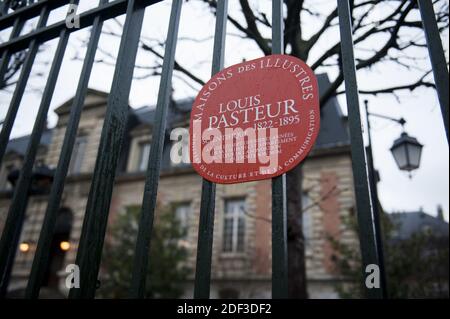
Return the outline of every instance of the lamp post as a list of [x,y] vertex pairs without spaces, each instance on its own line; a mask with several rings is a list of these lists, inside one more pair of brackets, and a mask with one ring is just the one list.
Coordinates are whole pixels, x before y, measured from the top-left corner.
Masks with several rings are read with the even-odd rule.
[[383,298],[386,299],[388,298],[384,254],[382,235],[381,229],[380,216],[378,195],[377,188],[377,184],[378,180],[375,172],[373,160],[372,143],[371,131],[370,124],[368,108],[368,101],[364,100],[365,105],[367,125],[368,137],[368,145],[366,150],[368,163],[368,167],[370,190],[370,194],[372,202],[373,208],[374,231],[375,235],[376,247],[378,257],[380,273],[380,277],[382,293]]
[[[401,125],[403,129],[407,121],[403,118],[398,119],[383,115],[373,113],[369,113],[367,100],[364,101],[365,106],[367,126],[368,136],[368,145],[366,149],[368,163],[368,167],[370,188],[370,194],[373,206],[373,215],[375,235],[376,246],[379,262],[380,276],[383,298],[387,298],[388,296],[385,266],[382,231],[380,219],[380,211],[377,187],[378,177],[374,167],[371,130],[369,116],[372,116],[395,122]],[[421,155],[422,145],[414,138],[410,136],[403,130],[403,132],[399,138],[395,140],[393,145],[390,150],[400,170],[405,170],[409,172],[419,167]]]
[[399,139],[395,140],[393,145],[390,149],[398,166],[400,170],[404,170],[408,172],[411,179],[411,174],[410,172],[418,168],[420,164],[421,156],[423,145],[417,141],[417,139],[408,135],[406,132],[403,132]]

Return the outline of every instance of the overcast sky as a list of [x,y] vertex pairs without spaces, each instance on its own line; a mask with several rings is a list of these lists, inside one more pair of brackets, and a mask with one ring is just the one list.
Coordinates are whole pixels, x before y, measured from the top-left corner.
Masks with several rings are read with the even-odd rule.
[[[393,142],[401,134],[401,128],[394,123],[382,119],[372,118],[375,165],[381,176],[379,187],[380,200],[386,211],[416,211],[421,208],[430,215],[436,215],[436,206],[442,204],[447,221],[449,209],[449,152],[436,93],[430,89],[419,89],[412,92],[407,91],[399,93],[399,98],[383,95],[369,97],[371,112],[392,116],[397,118],[404,117],[407,121],[406,130],[409,134],[416,137],[424,146],[421,166],[410,179],[407,174],[398,170],[389,150]],[[179,35],[180,39],[176,56],[178,61],[204,80],[209,80],[212,49],[212,37],[214,30],[214,16],[207,11],[205,5],[197,1],[189,1],[183,8]],[[17,137],[31,133],[42,90],[57,40],[47,43],[37,59],[40,63],[32,68],[35,75],[42,72],[43,76],[30,80],[16,120],[12,136]],[[49,126],[55,125],[57,119],[53,110],[74,95],[82,63],[74,59],[75,55],[83,58],[85,49],[81,47],[81,42],[89,37],[86,29],[72,34],[52,102],[49,117]],[[359,85],[361,89],[385,87],[390,84],[405,84],[417,79],[421,74],[415,70],[408,70],[389,63],[381,63],[373,68],[370,72],[358,71]],[[142,35],[162,42],[166,35],[171,1],[164,1],[147,9]],[[243,58],[250,59],[261,57],[261,52],[251,41],[244,42],[235,34],[239,33],[229,24],[225,58],[225,67],[241,62]],[[156,104],[159,78],[134,79],[130,96],[130,106],[137,107]],[[114,67],[96,62],[91,76],[90,87],[104,91],[109,91]],[[340,38],[336,27],[325,34],[311,53],[311,61]],[[193,97],[200,88],[199,86],[190,87],[177,75],[173,82],[176,98]],[[99,45],[106,53],[116,56],[119,42],[114,37],[103,35]],[[10,90],[0,92],[0,120],[5,116],[11,94]],[[326,13],[332,9],[336,2],[332,0],[315,1],[315,8]],[[152,65],[154,58],[151,54],[140,51],[137,60],[138,65]],[[429,68],[429,60],[422,50],[407,52],[412,55],[423,56],[423,60],[418,67],[425,69]],[[318,24],[305,18],[303,26],[306,36],[313,33]],[[230,14],[242,20],[237,0],[230,0]],[[49,24],[60,20],[68,9],[63,8],[52,13]],[[90,0],[81,0],[79,12],[96,6],[98,2]],[[251,2],[262,10],[270,13],[270,0]],[[105,23],[105,30],[118,30],[116,23],[109,21]],[[345,95],[340,95],[339,99],[343,112],[346,113]],[[377,45],[374,40],[365,44],[364,49],[370,49]],[[140,76],[147,74],[145,70],[135,68],[135,75]],[[334,71],[319,69],[318,74],[327,71],[332,79],[336,75]],[[448,53],[448,29],[443,42]],[[356,51],[356,57],[363,57],[365,51]],[[8,31],[0,34],[2,40],[6,39]],[[264,34],[269,36],[271,30],[263,30]],[[105,58],[101,51],[96,56]],[[374,12],[375,17],[384,13]]]

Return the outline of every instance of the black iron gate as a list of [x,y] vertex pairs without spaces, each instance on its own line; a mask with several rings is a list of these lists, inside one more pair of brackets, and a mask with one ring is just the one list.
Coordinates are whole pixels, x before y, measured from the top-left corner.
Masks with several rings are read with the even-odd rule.
[[[112,85],[108,100],[104,124],[75,263],[80,267],[80,288],[72,288],[68,298],[94,298],[100,262],[115,174],[125,129],[129,94],[145,9],[162,0],[100,0],[98,7],[82,13],[79,18],[81,28],[92,27],[89,43],[66,131],[59,161],[56,170],[26,292],[26,298],[38,298],[48,260],[51,241],[78,126],[103,22],[126,13],[125,22]],[[40,139],[44,130],[48,111],[70,34],[80,28],[67,28],[66,20],[47,26],[47,21],[51,11],[68,4],[77,5],[79,0],[42,0],[38,1],[22,0],[0,0],[0,31],[12,27],[9,41],[0,44],[0,83],[4,79],[12,54],[25,50],[26,56],[0,134],[0,165],[3,159],[13,125],[40,45],[50,40],[60,38],[58,43],[22,167],[9,210],[0,244],[0,298],[5,296],[24,217],[34,164]],[[378,216],[373,216],[361,125],[357,84],[354,59],[350,5],[348,0],[337,0],[341,40],[341,52],[345,83],[350,127],[352,160],[360,236],[363,270],[370,264],[380,265],[375,237],[379,235]],[[156,111],[155,123],[145,185],[133,270],[130,297],[144,298],[146,273],[160,171],[167,110],[170,98],[171,84],[182,0],[173,0]],[[287,258],[286,177],[283,175],[272,180],[272,298],[286,298],[288,290]],[[203,179],[199,229],[194,298],[209,298],[215,202],[215,184]],[[448,141],[448,71],[431,0],[418,0],[421,13]],[[223,69],[228,0],[218,0],[215,28],[212,75]],[[272,53],[283,53],[283,0],[272,0],[273,5],[272,32]],[[36,29],[24,35],[19,35],[26,21],[39,16]],[[382,289],[366,289],[367,298],[382,298]]]

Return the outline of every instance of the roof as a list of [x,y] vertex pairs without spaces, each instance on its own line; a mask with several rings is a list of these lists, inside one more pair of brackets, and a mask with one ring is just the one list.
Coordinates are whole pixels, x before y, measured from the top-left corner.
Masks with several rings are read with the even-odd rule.
[[[319,134],[314,148],[319,149],[350,145],[350,138],[347,126],[346,119],[343,115],[339,104],[337,98],[333,97],[333,98],[328,99],[327,103],[321,108],[321,121]],[[319,74],[318,77],[319,91],[321,95],[326,91],[331,84],[327,75],[325,74]]]
[[[97,90],[96,89],[88,88],[87,91],[86,96],[95,97],[95,99],[91,100],[85,100],[84,102],[83,109],[85,109],[89,107],[94,107],[98,105],[103,105],[105,104],[108,97],[108,93]],[[70,111],[75,98],[75,96],[74,96],[53,110],[57,115],[60,115],[64,113],[69,113]]]
[[[175,102],[171,101],[169,108],[167,118],[169,126],[188,117],[190,113],[194,99],[192,98],[188,98],[186,99],[179,100]],[[133,114],[137,117],[138,121],[142,124],[147,124],[151,125],[154,121],[155,115],[155,106],[146,106],[136,109],[132,109]]]
[[[6,153],[15,153],[22,156],[25,155],[26,150],[29,142],[30,136],[24,136],[22,137],[21,137],[10,140],[7,146]],[[51,142],[53,129],[46,129],[43,133],[41,138],[40,145],[48,146]]]
[[[321,109],[321,125],[318,137],[315,146],[316,149],[323,149],[341,146],[345,146],[350,145],[350,139],[346,123],[346,120],[342,113],[338,102],[336,98],[330,98],[327,102]],[[184,99],[171,104],[168,114],[167,122],[167,126],[169,130],[172,124],[176,123],[184,118],[188,118],[194,99]],[[145,107],[133,110],[141,123],[152,124],[154,120],[155,112],[154,107],[145,106]],[[318,77],[319,90],[321,95],[331,84],[326,74],[319,74]]]
[[[318,137],[314,149],[324,149],[350,145],[350,141],[345,118],[342,113],[340,107],[336,98],[330,98],[326,104],[321,109],[321,125]],[[192,98],[187,98],[170,103],[167,116],[167,132],[169,132],[176,124],[189,119],[190,113],[194,99]],[[155,106],[145,106],[140,108],[134,109],[130,108],[130,118],[134,118],[129,123],[129,130],[143,124],[152,125],[155,119]],[[29,136],[23,136],[9,141],[7,152],[15,152],[21,155],[24,155],[28,144]],[[326,74],[320,74],[318,77],[319,91],[324,92],[331,84]],[[163,153],[163,169],[170,167],[170,147],[165,147]],[[47,145],[51,143],[52,130],[46,130],[43,135],[40,144]],[[87,93],[103,98],[108,95],[105,93],[90,89]],[[72,98],[57,109],[61,109],[70,105]],[[169,135],[167,133],[165,143],[167,146],[170,142]],[[126,159],[121,161],[124,169],[125,165]],[[128,140],[124,144],[129,145]]]
[[413,234],[420,233],[426,231],[431,231],[433,235],[440,237],[449,237],[449,224],[445,220],[429,215],[422,211],[417,212],[411,212],[395,213],[387,214],[390,220],[394,225],[398,227],[396,232],[395,239],[406,239],[410,238]]

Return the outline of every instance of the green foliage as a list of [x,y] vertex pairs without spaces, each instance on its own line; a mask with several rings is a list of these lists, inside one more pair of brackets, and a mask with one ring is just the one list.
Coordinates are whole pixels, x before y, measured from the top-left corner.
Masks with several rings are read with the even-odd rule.
[[[330,242],[335,253],[333,260],[337,271],[345,280],[338,283],[335,287],[340,297],[345,299],[356,298],[360,298],[363,294],[363,275],[361,271],[361,257],[359,249],[359,246],[354,245],[342,242],[331,236],[327,238]],[[349,217],[343,219],[343,223],[346,227],[357,234],[358,232],[358,226],[355,218]]]
[[[182,228],[176,216],[174,206],[158,208],[151,241],[149,268],[147,276],[146,298],[177,298],[181,296],[186,278],[190,270],[185,266],[188,252],[186,248],[182,245],[186,230]],[[105,298],[127,298],[130,287],[134,253],[140,213],[140,207],[132,206],[115,219],[103,253],[101,286],[98,292],[99,296]]]
[[[384,236],[384,246],[389,298],[448,298],[449,264],[449,251],[448,238],[440,238],[429,232],[416,233],[410,238],[403,240],[394,239],[394,235],[398,225],[392,224],[386,215],[382,213],[382,225]],[[330,238],[333,247],[337,253],[334,259],[335,266],[338,271],[346,280],[338,284],[336,288],[342,298],[362,298],[364,294],[364,284],[359,246],[349,244]],[[357,224],[354,218],[344,221],[345,226],[357,235]]]
[[410,238],[390,244],[387,248],[388,260],[388,289],[390,297],[395,298],[448,298],[449,262],[449,253],[448,238],[439,238],[429,232],[417,233]]

